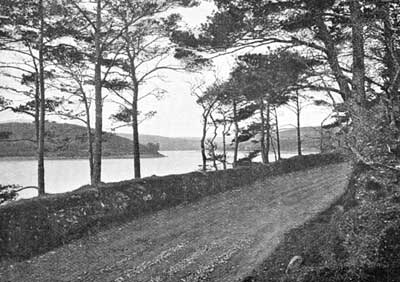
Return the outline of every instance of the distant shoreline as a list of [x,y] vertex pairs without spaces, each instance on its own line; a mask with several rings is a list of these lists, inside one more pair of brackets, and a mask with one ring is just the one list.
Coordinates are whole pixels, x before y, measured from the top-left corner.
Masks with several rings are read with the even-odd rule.
[[[0,157],[0,161],[17,161],[36,160],[36,156],[3,156],[5,157]],[[89,158],[85,157],[79,157],[81,156],[73,157],[53,156],[52,156],[45,157],[45,160],[86,160]],[[114,155],[112,156],[103,156],[102,159],[132,159],[134,155]],[[162,158],[166,157],[166,156],[160,153],[156,153],[158,154],[141,154],[140,158]]]

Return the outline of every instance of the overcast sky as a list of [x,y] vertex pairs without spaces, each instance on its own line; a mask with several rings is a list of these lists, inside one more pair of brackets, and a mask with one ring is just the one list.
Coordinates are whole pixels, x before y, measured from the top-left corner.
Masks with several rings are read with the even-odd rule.
[[[161,87],[168,91],[161,100],[149,99],[143,100],[140,105],[141,109],[145,112],[149,110],[154,110],[158,112],[153,118],[145,121],[141,124],[139,130],[141,134],[147,134],[167,136],[172,137],[201,136],[201,109],[196,103],[196,98],[190,94],[190,86],[189,81],[200,80],[202,79],[208,82],[213,80],[214,75],[210,73],[205,73],[202,75],[188,74],[180,72],[171,72],[163,74],[166,78]],[[195,27],[204,22],[213,9],[213,5],[208,2],[204,2],[201,6],[190,9],[178,9],[183,16],[183,20],[191,27]],[[313,106],[308,106],[304,108],[302,118],[302,126],[318,126],[321,122],[329,113],[329,109]],[[222,56],[215,60],[216,72],[221,79],[227,78],[234,61],[233,56]],[[289,127],[296,122],[294,114],[287,110],[281,109],[279,114],[280,118],[280,124],[284,127]],[[116,105],[111,106],[106,104],[104,111],[104,130],[109,130],[114,126],[108,116],[116,111]],[[0,115],[1,122],[20,120],[18,121],[23,121],[27,118],[21,115],[17,116],[3,111]],[[130,133],[130,127],[118,129],[117,132],[121,132]]]

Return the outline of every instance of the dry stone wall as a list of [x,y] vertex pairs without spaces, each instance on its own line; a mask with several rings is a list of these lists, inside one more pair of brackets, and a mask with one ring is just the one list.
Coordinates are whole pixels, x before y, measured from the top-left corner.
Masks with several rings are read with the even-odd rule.
[[197,172],[159,177],[152,177],[134,180],[103,184],[97,189],[87,186],[68,193],[47,196],[19,201],[0,207],[0,260],[6,259],[17,260],[25,259],[45,252],[68,242],[104,228],[156,211],[184,203],[196,201],[202,197],[245,186],[263,178],[318,166],[344,161],[344,157],[336,154],[316,154],[282,160],[268,165],[257,164],[247,167],[203,173]]

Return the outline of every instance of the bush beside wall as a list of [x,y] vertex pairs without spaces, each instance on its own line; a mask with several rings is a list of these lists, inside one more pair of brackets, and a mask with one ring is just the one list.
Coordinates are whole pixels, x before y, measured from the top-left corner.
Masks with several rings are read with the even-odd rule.
[[205,196],[214,194],[250,184],[257,180],[272,176],[323,165],[344,161],[344,157],[336,154],[326,154],[322,155],[308,155],[280,161],[267,165],[258,164],[248,167],[203,173],[197,172],[159,177],[154,177],[104,184],[96,189],[89,187],[83,187],[72,192],[18,201],[4,206],[0,206],[0,260],[8,259],[15,260],[25,259],[45,252],[91,232],[118,222],[122,222],[146,214],[183,203],[195,201]]

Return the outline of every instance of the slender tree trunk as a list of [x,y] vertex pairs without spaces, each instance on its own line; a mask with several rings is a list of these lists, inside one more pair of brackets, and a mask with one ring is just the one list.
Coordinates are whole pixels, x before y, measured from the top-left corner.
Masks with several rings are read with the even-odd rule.
[[91,180],[93,177],[93,171],[94,173],[93,162],[94,158],[93,157],[93,141],[92,130],[90,124],[87,124],[87,128],[88,146],[88,152],[89,162],[90,174]]
[[203,115],[203,124],[202,133],[202,137],[200,141],[201,152],[202,158],[202,170],[205,171],[207,170],[207,158],[206,153],[205,142],[207,131],[207,122],[208,122],[207,118],[208,117]]
[[129,34],[126,33],[125,38],[126,44],[125,48],[129,59],[130,65],[130,77],[133,83],[134,89],[132,93],[131,112],[132,123],[133,145],[134,172],[134,178],[141,178],[141,171],[140,152],[139,129],[138,115],[139,115],[138,103],[139,99],[139,83],[137,77],[137,71],[135,59],[135,52],[131,52],[129,46],[132,46],[132,43],[129,38]]
[[302,154],[302,150],[301,133],[300,122],[299,113],[297,116],[297,143],[298,155],[301,156]]
[[216,149],[215,144],[211,144],[212,148],[213,165],[213,166],[216,171],[218,171],[218,166],[216,158],[216,152],[215,154]]
[[34,105],[34,111],[33,118],[34,116],[35,134],[36,148],[38,151],[39,141],[40,121],[40,97],[41,93],[40,84],[40,74],[39,67],[36,60],[35,56],[33,55],[31,47],[29,46],[30,55],[32,56],[32,60],[33,66],[35,70],[34,74],[35,78],[35,84]]
[[358,0],[352,0],[350,7],[351,11],[352,38],[353,55],[353,59],[352,72],[353,72],[352,79],[353,92],[357,95],[355,98],[356,103],[364,109],[366,105],[365,80],[365,74],[364,51],[364,41],[363,28],[364,26],[362,18],[361,6]]
[[45,124],[45,96],[44,73],[44,59],[43,55],[44,51],[44,11],[43,0],[39,0],[39,11],[40,23],[39,46],[39,76],[40,98],[39,125],[38,144],[38,191],[39,195],[45,195],[45,182],[44,159],[44,152]]
[[274,158],[276,162],[278,160],[277,153],[275,147],[274,141],[271,133],[270,136],[270,142],[272,150],[274,154]]
[[235,99],[233,99],[233,119],[235,130],[234,155],[233,162],[233,166],[235,166],[238,160],[238,156],[239,140],[238,141],[239,133],[239,126],[237,112],[237,103]]
[[138,96],[138,92],[137,87],[134,94],[134,97],[132,107],[132,118],[133,140],[133,147],[134,169],[134,177],[137,178],[141,178],[141,174],[140,153],[139,137],[138,120],[138,110],[137,106]]
[[90,174],[90,179],[93,179],[93,140],[91,124],[90,115],[90,110],[86,95],[82,94],[84,95],[83,100],[85,106],[86,118],[86,131],[87,135],[88,151],[89,162]]
[[299,100],[299,95],[300,94],[296,93],[297,94],[296,103],[296,109],[297,127],[297,145],[298,155],[301,156],[302,154],[301,134],[301,129],[300,118],[301,112]]
[[223,154],[222,158],[223,168],[225,171],[227,168],[226,159],[227,161],[226,154],[226,120],[224,117],[224,125],[222,137],[222,146]]
[[265,107],[263,99],[260,99],[260,111],[261,129],[260,143],[261,149],[262,163],[268,163],[268,161],[266,155],[265,135],[266,123],[264,114],[265,108]]
[[276,129],[276,134],[277,148],[278,160],[281,160],[281,153],[280,136],[279,129],[278,116],[276,108],[274,109],[275,113]]
[[101,0],[97,0],[96,17],[95,44],[95,126],[94,147],[93,166],[92,185],[98,185],[101,181],[102,150],[102,89],[101,66],[102,61],[101,40],[101,29],[102,25],[101,12]]
[[139,179],[137,178],[141,178],[141,173],[140,154],[140,148],[138,139],[139,137],[137,125],[134,124],[135,122],[132,123],[133,137],[133,151],[134,171],[134,178]]
[[217,130],[218,130],[218,126],[217,123],[212,114],[210,114],[210,117],[213,123],[214,129],[213,136],[211,140],[210,141],[211,150],[213,161],[213,166],[216,171],[218,170],[217,158],[216,153],[217,145],[216,147],[215,141],[218,135]]
[[40,128],[39,130],[40,124],[40,89],[39,76],[39,72],[37,69],[36,73],[35,84],[35,111],[34,115],[35,131],[36,143],[38,147],[39,141],[39,134]]
[[266,116],[266,136],[265,155],[266,163],[269,163],[269,159],[270,143],[271,130],[270,127],[270,104],[268,103],[266,107],[267,111]]
[[323,151],[323,126],[321,123],[320,132],[320,152],[322,155]]

